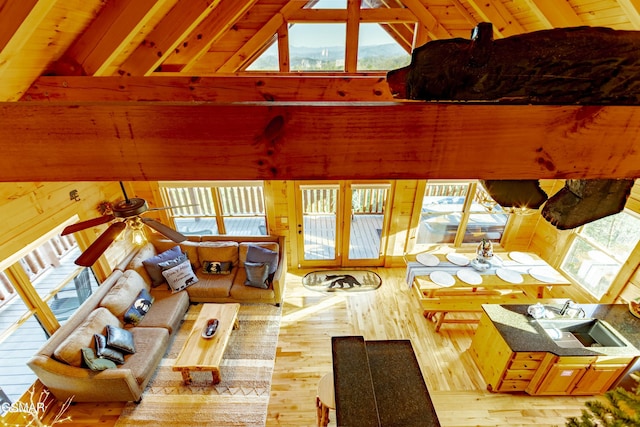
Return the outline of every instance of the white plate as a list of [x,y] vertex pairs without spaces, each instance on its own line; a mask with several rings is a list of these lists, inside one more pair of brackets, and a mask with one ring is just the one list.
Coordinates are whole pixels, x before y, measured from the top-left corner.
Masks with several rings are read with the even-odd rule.
[[443,287],[452,287],[455,283],[455,278],[450,274],[446,272],[442,271],[435,271],[430,273],[430,278],[434,283]]
[[416,255],[416,260],[420,263],[426,266],[433,267],[438,265],[439,263],[439,259],[435,255],[428,253],[420,253]]
[[509,252],[509,257],[513,260],[518,262],[522,264],[531,264],[535,261],[534,260],[531,256],[525,253],[521,252]]
[[478,273],[473,270],[469,269],[461,269],[456,272],[457,277],[462,281],[468,284],[473,285],[478,285],[482,283],[482,277]]
[[567,280],[552,268],[543,266],[544,267],[534,267],[529,269],[529,274],[536,279],[542,282],[549,283],[554,283],[563,282]]
[[519,272],[513,270],[502,268],[498,268],[496,271],[496,275],[503,280],[509,283],[516,284],[521,284],[524,280],[522,276]]
[[446,257],[450,262],[456,265],[463,266],[465,266],[469,264],[470,260],[465,256],[460,254],[454,253],[450,253],[446,255]]

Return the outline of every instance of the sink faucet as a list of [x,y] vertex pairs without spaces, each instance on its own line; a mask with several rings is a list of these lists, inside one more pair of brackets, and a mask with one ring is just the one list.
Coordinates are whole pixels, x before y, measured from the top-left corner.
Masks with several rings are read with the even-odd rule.
[[585,313],[583,309],[575,302],[569,299],[564,304],[560,312],[562,316],[566,315],[570,317],[585,317]]

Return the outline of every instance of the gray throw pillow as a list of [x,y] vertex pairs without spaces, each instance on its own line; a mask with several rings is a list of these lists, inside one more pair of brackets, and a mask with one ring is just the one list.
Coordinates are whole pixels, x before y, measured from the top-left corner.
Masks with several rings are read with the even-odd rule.
[[142,261],[143,264],[152,281],[152,286],[158,286],[166,282],[162,274],[163,268],[158,264],[175,259],[181,256],[182,252],[179,246],[176,246],[168,250],[148,259]]
[[135,347],[132,333],[127,330],[121,328],[116,326],[111,325],[107,325],[106,332],[106,343],[108,347],[118,350],[122,352],[131,354],[135,353]]
[[94,334],[95,345],[96,349],[96,353],[98,357],[110,360],[118,364],[124,364],[124,357],[123,353],[107,346],[106,341],[106,337],[101,334]]
[[246,261],[245,264],[245,268],[247,276],[247,280],[245,281],[245,285],[259,288],[266,289],[269,287],[268,280],[268,265],[265,263],[255,263]]
[[253,263],[264,263],[268,264],[268,274],[273,274],[276,272],[278,265],[278,253],[269,249],[260,246],[254,245],[249,245],[247,250],[246,261]]

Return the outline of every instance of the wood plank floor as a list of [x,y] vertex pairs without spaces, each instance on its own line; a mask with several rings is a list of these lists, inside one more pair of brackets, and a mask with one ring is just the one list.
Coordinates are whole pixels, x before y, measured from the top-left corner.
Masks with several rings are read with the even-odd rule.
[[[267,426],[285,426],[298,427],[315,425],[315,397],[317,384],[322,375],[332,370],[330,336],[351,335],[363,335],[367,340],[384,339],[411,339],[442,427],[489,426],[563,426],[567,416],[579,415],[589,397],[534,397],[523,394],[495,394],[487,392],[482,378],[467,351],[476,326],[463,324],[445,325],[439,334],[434,332],[434,325],[427,322],[422,315],[417,301],[404,282],[405,269],[401,268],[389,269],[373,269],[383,278],[383,285],[376,291],[367,293],[327,294],[310,291],[302,286],[301,279],[310,270],[290,270],[287,276],[287,284],[268,413]],[[65,425],[71,427],[94,425],[113,426],[123,405],[115,403],[100,404],[76,404],[67,412],[74,419]],[[335,426],[335,413],[331,412],[331,426]]]

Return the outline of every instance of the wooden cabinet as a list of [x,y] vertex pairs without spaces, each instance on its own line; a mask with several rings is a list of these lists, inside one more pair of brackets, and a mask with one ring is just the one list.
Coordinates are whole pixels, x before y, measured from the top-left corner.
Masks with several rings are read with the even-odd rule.
[[488,390],[498,392],[515,392],[524,391],[533,395],[589,395],[602,394],[610,388],[635,360],[635,357],[621,356],[560,356],[545,352],[513,352],[487,315],[483,314],[469,350],[471,355],[486,381]]
[[605,357],[598,357],[596,361],[590,365],[588,369],[576,385],[571,394],[576,395],[586,395],[601,394],[608,390],[625,372],[627,368],[634,360],[633,358],[623,357]]

